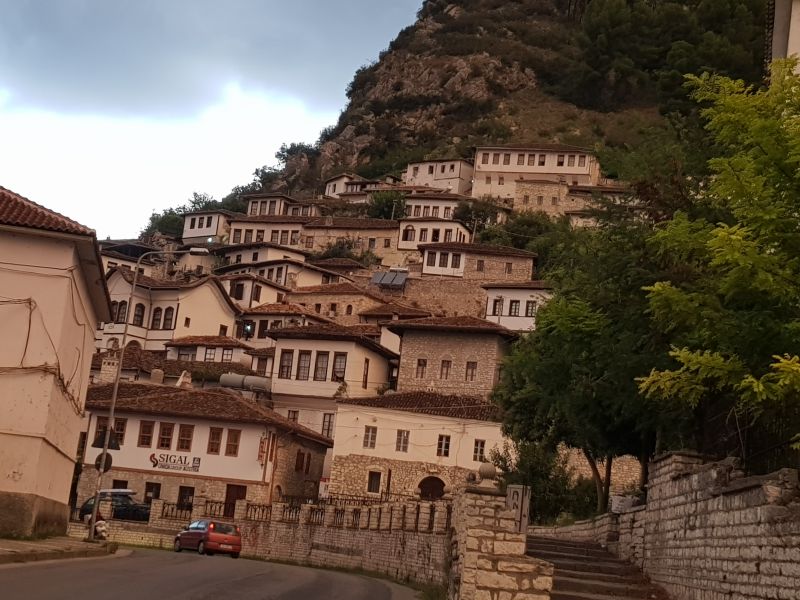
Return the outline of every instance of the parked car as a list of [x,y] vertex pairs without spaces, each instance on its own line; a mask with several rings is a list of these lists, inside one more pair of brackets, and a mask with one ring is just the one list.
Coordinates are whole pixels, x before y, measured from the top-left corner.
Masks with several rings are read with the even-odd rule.
[[[102,515],[105,519],[114,518],[114,519],[140,521],[149,521],[150,511],[150,505],[136,502],[133,498],[135,494],[134,490],[116,488],[118,489],[105,489],[100,491],[100,500],[110,499],[112,507],[112,514],[108,515]],[[82,521],[88,521],[91,517],[94,501],[94,496],[84,502],[79,511],[79,519]]]
[[177,553],[184,549],[194,549],[200,554],[211,555],[215,553],[228,553],[234,558],[238,558],[241,551],[241,534],[240,529],[237,525],[214,520],[199,520],[191,523],[175,536],[174,549]]

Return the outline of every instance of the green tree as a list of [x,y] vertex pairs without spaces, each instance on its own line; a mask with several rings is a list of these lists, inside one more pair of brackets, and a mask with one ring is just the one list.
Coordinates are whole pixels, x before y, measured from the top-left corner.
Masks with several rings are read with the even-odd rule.
[[183,232],[183,217],[182,212],[179,212],[172,208],[162,210],[159,214],[155,211],[150,214],[148,225],[140,232],[140,239],[158,232],[170,236],[180,237]]
[[460,201],[455,209],[453,213],[453,218],[463,223],[477,234],[480,234],[485,228],[498,224],[500,209],[497,204],[489,200],[471,200],[469,201]]
[[537,253],[536,266],[537,272],[543,272],[548,269],[550,257],[553,253],[558,253],[571,226],[568,217],[551,217],[543,212],[527,212],[510,214],[506,222],[489,226],[476,237],[478,242],[513,247]]
[[[795,61],[777,61],[773,66],[770,87],[759,89],[725,77],[707,75],[691,78],[694,98],[705,106],[702,112],[708,132],[722,152],[709,163],[713,173],[704,196],[707,202],[730,217],[723,223],[680,213],[662,227],[653,239],[654,250],[665,260],[681,267],[681,276],[649,285],[649,307],[655,324],[671,341],[670,367],[656,368],[641,380],[641,391],[654,402],[691,407],[701,420],[709,404],[727,404],[742,426],[755,420],[769,421],[769,415],[796,405],[800,382],[800,158],[800,77],[794,73]],[[742,440],[742,454],[748,452]]]
[[372,218],[387,219],[400,219],[406,217],[406,201],[405,196],[402,192],[392,191],[384,191],[374,192],[370,197],[367,208],[367,216]]

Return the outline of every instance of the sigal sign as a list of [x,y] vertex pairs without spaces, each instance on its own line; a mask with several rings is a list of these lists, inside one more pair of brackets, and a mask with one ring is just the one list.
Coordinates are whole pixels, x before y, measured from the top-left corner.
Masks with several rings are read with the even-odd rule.
[[152,453],[149,458],[153,468],[171,470],[194,472],[198,472],[200,467],[200,457],[194,457],[165,453],[156,454]]

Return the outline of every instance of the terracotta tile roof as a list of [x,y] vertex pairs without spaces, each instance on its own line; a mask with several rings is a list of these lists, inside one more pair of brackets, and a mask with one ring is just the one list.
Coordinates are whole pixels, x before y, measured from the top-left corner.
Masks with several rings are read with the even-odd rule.
[[379,325],[373,324],[357,324],[347,326],[348,329],[361,335],[373,338],[379,338],[381,334],[381,329]]
[[[166,376],[180,376],[183,371],[188,371],[196,381],[218,381],[221,375],[227,373],[233,373],[247,375],[255,375],[254,371],[239,362],[219,362],[189,361],[166,359],[166,351],[148,351],[137,348],[128,347],[125,352],[123,360],[123,370],[133,370],[145,373],[151,373],[155,369],[162,369]],[[100,371],[102,359],[109,355],[116,355],[116,352],[93,353],[92,360],[92,368]]]
[[546,143],[537,143],[526,146],[480,146],[476,147],[476,152],[483,150],[495,150],[518,151],[532,151],[536,150],[574,152],[593,153],[592,149],[578,146],[553,143]]
[[0,186],[0,224],[86,236],[95,236],[95,232],[91,229],[80,224],[60,214],[46,208],[26,198]]
[[386,393],[381,396],[366,398],[342,398],[337,401],[342,404],[408,412],[419,414],[434,415],[462,420],[466,419],[495,422],[500,422],[500,412],[497,406],[488,403],[484,400],[477,397],[457,395],[446,395],[433,392],[411,391],[412,392]]
[[269,348],[256,348],[245,351],[245,354],[258,358],[263,358],[274,357],[275,353],[275,347],[271,347]]
[[237,212],[224,209],[218,209],[211,208],[207,209],[199,210],[183,213],[183,216],[195,215],[204,214],[222,214],[232,219],[237,219],[246,216],[244,213]]
[[465,315],[466,316],[433,317],[392,321],[384,323],[390,331],[400,334],[406,330],[423,330],[476,333],[481,334],[494,334],[509,338],[516,338],[518,334],[498,324],[487,320]]
[[258,315],[262,314],[273,315],[305,315],[325,321],[330,321],[326,317],[298,304],[288,303],[266,303],[255,307],[243,310],[245,315]]
[[471,201],[470,197],[455,193],[445,192],[447,191],[436,192],[429,188],[429,190],[425,192],[414,193],[411,195],[406,197],[406,201],[409,202],[420,199],[441,200],[464,201]]
[[321,217],[309,222],[305,226],[306,228],[339,229],[396,229],[399,223],[395,220],[368,218],[344,217]]
[[358,329],[330,323],[288,327],[268,330],[267,336],[274,339],[313,339],[351,341],[359,344],[393,360],[399,356],[362,333]]
[[418,249],[423,250],[460,252],[466,254],[473,254],[497,256],[509,256],[531,258],[537,257],[535,253],[511,247],[498,245],[474,243],[444,242],[438,242],[436,243],[428,243],[418,244]]
[[362,264],[355,260],[350,258],[343,257],[341,258],[336,258],[314,259],[307,261],[310,264],[328,269],[344,268],[356,270],[366,268]]
[[[121,413],[140,413],[181,418],[195,418],[219,422],[235,422],[271,425],[296,433],[301,436],[318,442],[328,447],[332,447],[332,440],[322,435],[243,398],[234,392],[223,389],[188,389],[156,384],[120,382],[116,406],[116,410]],[[113,384],[102,384],[88,387],[86,406],[88,410],[107,410],[109,407]]]
[[176,338],[165,343],[165,346],[183,347],[192,346],[222,347],[223,348],[239,348],[250,349],[249,345],[245,344],[234,338],[225,336],[183,336],[185,337]]
[[323,294],[346,295],[363,295],[380,301],[385,302],[384,298],[376,294],[349,282],[340,282],[342,283],[325,284],[314,286],[297,287],[290,293],[295,294]]
[[455,219],[439,217],[423,217],[406,217],[399,220],[401,223],[418,222],[423,222],[452,223],[466,228],[466,225],[461,221]]
[[547,290],[551,290],[553,289],[552,285],[542,280],[533,280],[529,281],[507,281],[483,283],[481,287],[485,289],[499,289],[503,288],[508,289],[526,289]]
[[[123,369],[137,369],[149,372],[153,368],[160,368],[159,365],[166,359],[166,351],[149,351],[130,346],[126,348],[123,360]],[[118,353],[111,351],[105,352],[96,352],[92,355],[91,364],[92,369],[101,369],[102,359],[108,356],[114,356]]]
[[[127,255],[109,248],[110,249],[103,249],[100,251],[101,255],[110,258],[136,263],[138,258]],[[139,263],[142,265],[152,266],[156,264],[153,260],[149,259],[144,259]]]
[[[265,277],[252,273],[237,273],[239,274],[219,275],[218,278],[220,281],[243,280],[249,280],[258,282],[280,290],[286,292],[290,291],[292,288],[287,287]],[[250,266],[246,264],[240,265],[238,266]]]
[[329,270],[314,264],[290,258],[275,259],[255,262],[232,263],[224,265],[215,269],[215,273],[219,274],[242,268],[258,268],[273,265],[291,264],[309,270],[327,274],[340,278],[345,276],[338,272]]
[[430,317],[431,313],[426,310],[416,308],[392,301],[388,303],[358,312],[359,316],[370,317],[385,317],[392,318],[395,314],[402,318],[421,318]]
[[311,254],[310,252],[297,248],[277,244],[270,242],[265,242],[257,242],[237,244],[232,244],[222,245],[213,249],[212,254],[222,254],[230,252],[252,249],[259,248],[270,248],[307,256]]
[[335,179],[345,176],[350,178],[355,181],[365,181],[365,179],[358,175],[351,172],[343,172],[336,175],[330,177],[324,181],[326,183]]

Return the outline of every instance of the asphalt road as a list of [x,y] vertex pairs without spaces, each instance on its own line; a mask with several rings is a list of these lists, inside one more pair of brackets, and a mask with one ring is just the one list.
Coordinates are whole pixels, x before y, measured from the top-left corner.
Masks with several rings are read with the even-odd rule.
[[128,556],[96,559],[52,561],[42,564],[9,565],[0,568],[0,597],[4,600],[162,600],[317,600],[413,600],[416,596],[413,590],[386,581],[345,573],[269,563],[219,555],[201,556],[189,551],[178,553],[163,551],[136,549]]

